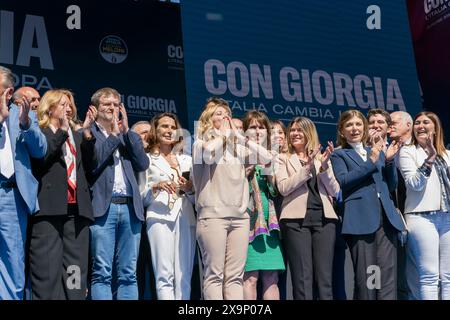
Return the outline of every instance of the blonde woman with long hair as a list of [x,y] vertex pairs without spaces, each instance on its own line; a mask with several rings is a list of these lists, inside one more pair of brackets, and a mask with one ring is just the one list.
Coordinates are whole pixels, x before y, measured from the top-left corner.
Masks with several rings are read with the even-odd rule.
[[331,198],[336,196],[339,191],[339,186],[334,176],[329,159],[334,150],[333,145],[330,141],[324,152],[320,154],[321,148],[314,123],[310,119],[303,117],[297,117],[290,122],[287,131],[287,153],[280,155],[281,163],[276,175],[278,190],[284,196],[280,220],[283,242],[291,272],[294,300],[313,300],[313,289],[316,284],[318,291],[318,299],[327,300],[333,299],[332,288],[332,268],[337,217],[332,205]]
[[245,161],[258,159],[262,162],[267,163],[271,162],[271,154],[263,147],[252,141],[248,141],[239,131],[232,122],[231,111],[227,102],[219,98],[211,98],[207,102],[199,120],[196,139],[193,148],[193,179],[198,217],[197,230],[197,239],[201,250],[204,266],[203,289],[204,299],[227,300],[234,299],[239,300],[243,299],[243,277],[247,254],[249,230],[249,217],[246,211],[249,200],[249,188],[246,178],[244,165]]
[[[30,229],[31,234],[29,255],[32,296],[32,300],[84,300],[86,296],[89,248],[89,225],[93,220],[93,211],[87,178],[87,172],[94,158],[94,141],[90,127],[95,120],[96,112],[92,107],[88,111],[83,126],[83,133],[74,130],[69,126],[70,117],[76,117],[76,110],[72,93],[67,90],[48,90],[41,99],[38,109],[39,124],[48,144],[47,152],[43,159],[33,161],[33,173],[39,182],[38,198],[40,207],[40,211],[30,219]],[[76,289],[69,285],[72,282],[68,278],[73,272],[73,266],[77,266],[79,274],[79,285]]]

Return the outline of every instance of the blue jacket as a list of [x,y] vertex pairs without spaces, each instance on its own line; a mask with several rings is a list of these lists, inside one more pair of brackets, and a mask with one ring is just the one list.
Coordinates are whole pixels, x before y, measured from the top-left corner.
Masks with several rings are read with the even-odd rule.
[[[9,115],[6,120],[12,149],[15,177],[18,189],[28,209],[28,214],[33,214],[39,210],[39,206],[37,198],[38,190],[38,182],[32,174],[31,167],[31,162],[30,158],[41,158],[45,156],[47,149],[47,143],[44,135],[39,128],[36,116],[33,111],[29,111],[30,124],[29,128],[25,129],[21,128],[19,124],[19,114],[20,108],[12,103],[9,111]],[[0,128],[0,135],[2,134],[1,126]]]
[[[379,159],[375,164],[369,158],[370,148],[365,148],[368,155],[366,163],[351,146],[346,148],[336,149],[332,155],[331,160],[335,176],[342,190],[342,198],[344,203],[343,210],[343,221],[342,234],[348,234],[361,235],[374,233],[381,225],[381,206],[382,206],[390,223],[399,231],[404,231],[405,227],[402,219],[397,211],[389,194],[396,188],[397,182],[397,175],[394,161],[385,163],[385,154],[381,152]],[[377,194],[381,194],[379,199]]]
[[149,167],[149,160],[144,150],[142,142],[138,134],[130,130],[124,135],[105,137],[96,123],[92,125],[92,133],[96,139],[95,146],[95,162],[90,165],[92,189],[92,201],[94,212],[94,217],[101,217],[106,213],[111,203],[115,172],[114,169],[114,161],[113,154],[119,147],[120,156],[125,174],[132,188],[134,210],[138,219],[144,222],[144,210],[138,186],[134,172],[138,173],[145,170]]

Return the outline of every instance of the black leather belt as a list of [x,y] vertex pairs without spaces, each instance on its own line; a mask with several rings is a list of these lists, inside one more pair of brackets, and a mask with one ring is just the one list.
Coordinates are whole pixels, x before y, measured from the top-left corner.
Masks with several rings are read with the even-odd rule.
[[126,204],[130,202],[131,202],[132,198],[131,197],[121,196],[113,196],[111,200],[111,203],[116,204]]
[[17,188],[17,183],[14,181],[4,180],[6,181],[0,181],[0,188],[9,189],[13,188]]

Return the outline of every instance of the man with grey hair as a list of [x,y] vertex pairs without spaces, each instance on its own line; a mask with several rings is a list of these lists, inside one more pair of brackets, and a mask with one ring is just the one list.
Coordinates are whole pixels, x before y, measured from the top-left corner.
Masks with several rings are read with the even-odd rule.
[[17,105],[20,105],[21,101],[22,101],[23,97],[26,97],[30,103],[30,109],[35,112],[37,113],[37,109],[39,105],[40,101],[40,95],[38,91],[31,87],[25,86],[16,90],[13,95],[12,98],[13,103]]
[[151,124],[147,121],[137,121],[131,128],[131,130],[135,132],[140,136],[143,143],[144,149],[146,149],[148,145],[148,140],[151,129]]
[[14,81],[12,73],[8,68],[0,66],[0,300],[22,300],[25,282],[25,246],[28,215],[33,214],[39,210],[37,197],[38,183],[32,174],[30,157],[41,158],[45,156],[47,149],[47,143],[45,137],[39,128],[35,114],[30,111],[30,101],[25,97],[20,98],[20,106],[13,104],[9,106],[14,89]]
[[390,114],[391,120],[389,131],[389,137],[393,140],[397,140],[397,141],[401,140],[404,144],[408,144],[411,142],[412,134],[413,120],[410,114],[404,111],[395,111]]
[[[415,300],[419,298],[417,268],[414,260],[411,254],[408,254],[408,250],[406,250],[405,246],[398,247],[398,275],[397,279],[398,289],[398,300]],[[404,111],[398,111],[390,113],[391,121],[389,132],[390,138],[406,145],[410,144],[412,139],[413,120],[410,114]],[[398,183],[396,191],[392,195],[395,204],[402,214],[404,213],[406,194],[406,189],[404,180],[400,171],[398,168],[398,154],[396,158],[397,168]]]

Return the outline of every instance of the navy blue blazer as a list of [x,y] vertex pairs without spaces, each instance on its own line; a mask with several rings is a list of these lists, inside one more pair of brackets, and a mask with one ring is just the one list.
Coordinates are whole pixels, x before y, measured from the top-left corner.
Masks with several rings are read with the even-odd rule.
[[[346,234],[361,235],[374,233],[381,225],[381,205],[384,210],[389,221],[397,230],[402,231],[406,230],[402,219],[397,211],[389,194],[396,188],[397,182],[397,175],[394,161],[385,163],[385,155],[381,151],[379,159],[375,164],[369,159],[370,148],[365,148],[367,152],[367,161],[364,161],[352,147],[348,146],[341,149],[336,149],[331,156],[331,160],[334,174],[342,190],[343,208],[343,220],[342,233]],[[377,193],[381,194],[379,199]]]
[[144,212],[143,203],[140,195],[139,188],[134,172],[140,172],[146,170],[149,166],[149,160],[144,150],[140,136],[136,133],[130,130],[125,135],[113,136],[105,137],[96,123],[93,123],[91,130],[96,140],[95,147],[96,157],[89,169],[92,175],[89,180],[92,182],[92,201],[94,212],[94,217],[100,217],[104,215],[108,209],[111,203],[114,180],[114,152],[119,148],[120,156],[125,174],[132,188],[134,210],[138,219],[144,222]]

